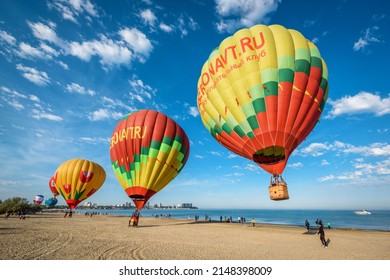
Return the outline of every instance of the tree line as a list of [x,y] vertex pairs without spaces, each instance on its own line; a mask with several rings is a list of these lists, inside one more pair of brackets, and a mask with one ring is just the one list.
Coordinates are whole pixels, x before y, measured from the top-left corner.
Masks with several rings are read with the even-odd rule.
[[26,214],[29,213],[34,213],[42,211],[43,208],[47,208],[45,206],[37,204],[32,204],[25,198],[17,197],[13,197],[0,202],[0,214],[9,213],[13,213],[17,214],[22,213]]

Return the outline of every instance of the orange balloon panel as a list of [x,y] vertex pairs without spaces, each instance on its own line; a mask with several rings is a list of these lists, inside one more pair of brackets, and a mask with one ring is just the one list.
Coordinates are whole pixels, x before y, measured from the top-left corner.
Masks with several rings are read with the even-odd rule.
[[288,158],[297,146],[306,138],[318,121],[324,107],[328,93],[328,70],[316,46],[297,31],[285,28],[279,25],[257,25],[250,28],[237,31],[234,35],[227,38],[213,51],[203,66],[198,82],[198,91],[197,102],[203,124],[214,138],[222,145],[233,152],[255,162],[266,171],[272,174],[281,174],[285,168]]
[[61,164],[58,168],[54,176],[55,183],[59,192],[66,202],[72,211],[79,203],[93,194],[101,187],[105,180],[106,174],[103,168],[98,163],[83,159],[71,159]]

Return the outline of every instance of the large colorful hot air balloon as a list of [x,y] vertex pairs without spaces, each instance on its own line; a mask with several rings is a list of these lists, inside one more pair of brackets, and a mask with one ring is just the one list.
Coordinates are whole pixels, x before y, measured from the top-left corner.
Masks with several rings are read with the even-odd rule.
[[[203,124],[218,142],[231,151],[256,163],[271,175],[270,195],[272,199],[279,200],[288,198],[287,186],[284,181],[279,181],[279,176],[284,170],[289,157],[301,142],[307,137],[318,121],[323,110],[328,94],[328,71],[317,47],[296,30],[287,29],[279,25],[257,25],[247,29],[242,29],[224,40],[211,54],[202,69],[198,84],[198,93],[197,102]],[[281,193],[275,193],[272,184],[278,188],[282,186]]]
[[55,172],[54,178],[57,189],[72,211],[79,203],[93,194],[101,187],[105,180],[106,176],[105,170],[97,163],[84,159],[72,159],[62,163]]
[[56,197],[60,194],[59,193],[57,189],[55,183],[55,179],[53,175],[49,180],[49,187],[51,191],[55,198]]
[[34,204],[41,204],[43,202],[44,198],[44,196],[42,195],[36,195],[34,201],[33,199]]
[[185,165],[189,155],[189,141],[185,132],[176,122],[162,113],[151,110],[142,110],[126,115],[123,119],[119,121],[112,135],[110,146],[110,155],[113,169],[122,187],[126,193],[133,201],[136,206],[137,210],[141,210],[147,201],[155,194],[165,187],[169,182],[175,178]]

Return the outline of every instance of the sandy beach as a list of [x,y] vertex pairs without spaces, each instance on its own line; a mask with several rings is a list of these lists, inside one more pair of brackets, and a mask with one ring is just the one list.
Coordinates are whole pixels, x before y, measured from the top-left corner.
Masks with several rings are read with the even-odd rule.
[[24,221],[15,216],[0,219],[0,260],[390,260],[390,232],[341,229],[334,229],[326,230],[326,237],[331,240],[328,248],[322,247],[319,237],[315,232],[307,233],[305,227],[281,226],[258,224],[254,228],[250,223],[246,226],[236,223],[209,222],[161,218],[141,217],[138,227],[128,227],[128,217],[121,217],[101,215],[87,216],[75,213],[72,218],[65,218],[63,213],[44,213],[33,215],[28,215]]

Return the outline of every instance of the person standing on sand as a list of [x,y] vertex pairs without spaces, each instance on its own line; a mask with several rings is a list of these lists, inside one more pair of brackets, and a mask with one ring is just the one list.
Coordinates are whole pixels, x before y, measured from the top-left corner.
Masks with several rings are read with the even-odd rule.
[[317,234],[320,234],[320,239],[322,243],[323,246],[325,247],[329,246],[327,244],[327,241],[325,239],[325,234],[324,229],[322,223],[320,223],[319,230]]
[[305,224],[308,232],[310,229],[310,224],[307,219],[306,221],[305,219]]
[[252,225],[254,228],[256,223],[254,218],[252,218]]

